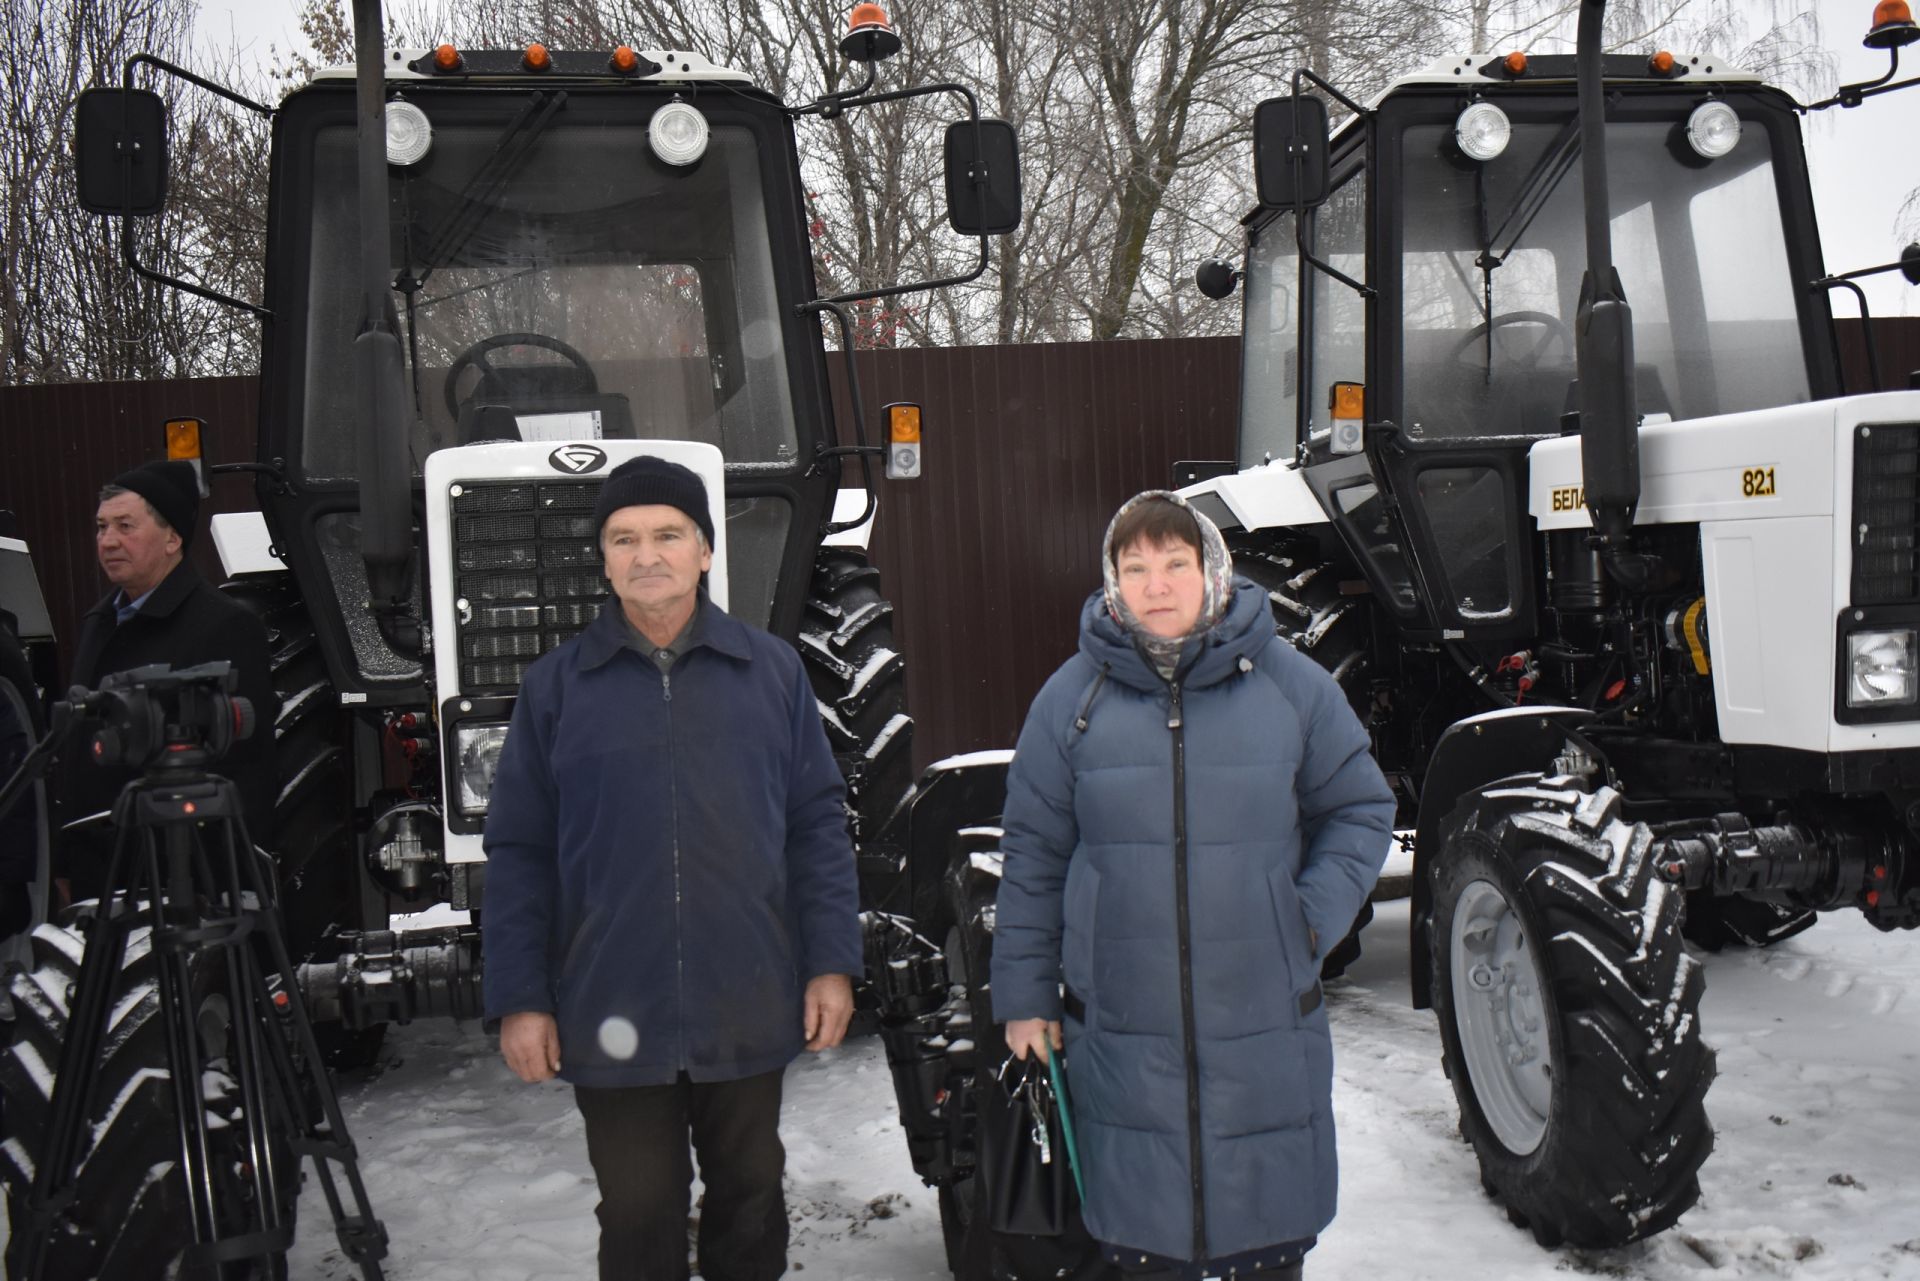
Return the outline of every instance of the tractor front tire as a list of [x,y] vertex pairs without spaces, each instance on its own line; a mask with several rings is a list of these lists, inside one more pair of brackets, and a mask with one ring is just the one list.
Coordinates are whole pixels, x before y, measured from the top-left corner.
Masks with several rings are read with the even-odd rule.
[[1442,1031],[1443,1064],[1459,1102],[1461,1130],[1478,1154],[1483,1184],[1543,1246],[1615,1247],[1663,1231],[1699,1199],[1698,1172],[1714,1141],[1703,1103],[1716,1063],[1700,1032],[1701,970],[1681,944],[1682,892],[1654,877],[1647,826],[1625,821],[1613,790],[1580,791],[1568,780],[1528,776],[1491,786],[1462,802],[1447,822],[1444,847],[1432,867],[1434,1008]]

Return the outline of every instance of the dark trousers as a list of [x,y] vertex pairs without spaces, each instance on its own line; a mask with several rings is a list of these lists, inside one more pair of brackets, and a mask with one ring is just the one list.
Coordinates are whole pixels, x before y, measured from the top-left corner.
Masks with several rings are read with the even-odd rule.
[[694,1084],[684,1073],[672,1085],[620,1088],[576,1088],[576,1103],[584,1118],[589,1155],[602,1197],[595,1211],[600,1225],[599,1268],[600,1281],[688,1281],[687,1227],[693,1170],[689,1140],[705,1187],[697,1239],[699,1266],[704,1281],[773,1281],[785,1272],[788,1225],[782,1187],[785,1153],[778,1132],[783,1072],[777,1071],[733,1081]]

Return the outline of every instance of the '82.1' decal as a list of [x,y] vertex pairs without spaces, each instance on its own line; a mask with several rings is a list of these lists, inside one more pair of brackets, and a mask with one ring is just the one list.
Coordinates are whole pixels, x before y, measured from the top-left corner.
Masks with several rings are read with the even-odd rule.
[[1742,496],[1747,498],[1772,497],[1776,495],[1775,468],[1770,466],[1742,468],[1740,481]]

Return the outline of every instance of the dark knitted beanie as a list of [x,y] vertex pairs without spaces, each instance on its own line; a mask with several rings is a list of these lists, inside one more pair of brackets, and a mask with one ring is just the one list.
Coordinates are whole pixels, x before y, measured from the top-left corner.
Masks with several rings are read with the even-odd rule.
[[113,486],[139,494],[180,537],[184,547],[191,545],[195,532],[200,501],[198,479],[191,463],[176,460],[151,462],[117,476],[110,482]]
[[715,535],[705,486],[696,474],[684,466],[657,457],[641,456],[629,460],[612,469],[603,484],[595,511],[596,538],[608,518],[617,510],[628,506],[663,505],[675,507],[686,513],[702,532],[710,549],[715,545]]

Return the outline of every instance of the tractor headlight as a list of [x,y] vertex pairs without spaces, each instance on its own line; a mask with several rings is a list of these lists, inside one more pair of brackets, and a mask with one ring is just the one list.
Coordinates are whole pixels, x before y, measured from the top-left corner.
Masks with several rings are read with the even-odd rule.
[[1855,631],[1848,635],[1848,681],[1846,699],[1848,707],[1888,706],[1914,703],[1920,686],[1916,681],[1916,631],[1912,629]]
[[402,99],[386,103],[385,125],[386,133],[386,156],[389,164],[402,167],[414,165],[424,158],[431,147],[432,131],[428,117],[422,109]]
[[657,110],[650,121],[648,135],[651,148],[661,161],[678,166],[690,165],[702,156],[708,144],[709,132],[708,122],[699,110],[685,101],[676,99]]
[[1741,134],[1741,123],[1735,110],[1724,101],[1709,101],[1696,108],[1690,115],[1686,130],[1687,141],[1694,151],[1703,158],[1710,160],[1725,156],[1737,145]]
[[455,730],[455,758],[454,767],[458,806],[463,813],[478,816],[487,813],[495,775],[508,730],[508,722],[474,722],[460,725]]
[[1455,140],[1461,151],[1473,160],[1485,162],[1503,154],[1511,138],[1512,128],[1509,118],[1499,107],[1490,102],[1482,101],[1469,104],[1456,119]]

